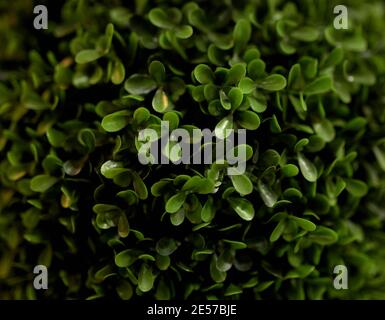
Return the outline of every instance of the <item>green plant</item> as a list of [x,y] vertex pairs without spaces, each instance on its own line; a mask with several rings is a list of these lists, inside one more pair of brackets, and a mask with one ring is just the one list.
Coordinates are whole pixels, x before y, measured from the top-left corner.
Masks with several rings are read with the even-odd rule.
[[[369,4],[356,0],[346,1],[351,18],[349,30],[334,30],[333,25],[333,8],[339,1],[215,1],[109,1],[65,0],[53,8],[47,3],[51,18],[48,31],[33,30],[22,22],[32,14],[32,7],[23,0],[14,0],[14,12],[3,11],[0,20],[0,74],[0,299],[66,298],[93,299],[108,297],[134,300],[146,295],[155,299],[194,298],[221,299],[276,299],[385,298],[385,235],[384,231],[385,167],[385,54],[384,50],[385,6],[381,0]],[[247,129],[247,143],[238,147],[247,150],[247,170],[243,175],[227,176],[227,164],[190,165],[143,165],[138,162],[138,152],[143,143],[137,139],[139,131],[148,127],[160,132],[161,120],[169,121],[171,129],[211,128],[220,137],[225,137],[225,129]],[[38,264],[49,266],[49,289],[43,292],[33,290],[33,267]],[[349,290],[334,290],[332,281],[334,265],[345,264],[349,270]]]

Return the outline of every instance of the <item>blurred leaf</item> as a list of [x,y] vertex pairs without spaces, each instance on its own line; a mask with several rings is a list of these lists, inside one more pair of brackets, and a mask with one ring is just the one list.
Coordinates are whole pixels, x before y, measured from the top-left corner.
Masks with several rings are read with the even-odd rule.
[[126,249],[126,250],[119,252],[115,257],[115,264],[119,267],[123,268],[128,267],[134,263],[137,259],[137,256],[135,252],[131,249]]
[[174,27],[174,23],[172,21],[163,9],[159,8],[153,8],[149,13],[149,19],[151,23],[158,27],[166,29],[171,29]]
[[258,180],[258,190],[261,197],[266,206],[272,208],[275,204],[277,202],[278,198],[277,194],[267,185],[260,180]]
[[309,160],[301,153],[299,151],[298,156],[298,161],[301,172],[305,179],[310,182],[315,182],[317,179],[317,170],[314,164]]
[[230,178],[234,187],[238,193],[242,194],[240,195],[245,195],[249,194],[253,191],[253,187],[252,183],[248,177],[244,174],[239,174],[241,175],[230,175]]
[[186,194],[183,192],[179,192],[181,193],[178,193],[169,198],[166,204],[166,211],[169,213],[174,213],[178,211],[181,207],[185,201],[186,197]]
[[138,287],[142,292],[146,292],[150,291],[153,287],[155,278],[150,267],[143,263],[141,268],[139,272],[138,279]]
[[366,195],[368,191],[368,187],[365,182],[355,179],[344,179],[344,180],[346,184],[346,190],[353,195],[357,197],[362,197]]
[[250,22],[245,19],[239,19],[236,24],[233,32],[233,36],[235,44],[235,51],[239,51],[244,48],[249,41],[251,36],[251,31],[252,33]]
[[79,52],[77,54],[75,58],[76,63],[81,64],[83,64],[95,61],[99,59],[102,55],[97,51],[93,49],[87,49]]
[[216,125],[215,130],[215,136],[218,138],[223,140],[224,139],[228,137],[231,133],[231,129],[233,129],[233,121],[231,117],[228,117],[224,118]]
[[329,245],[334,243],[338,240],[338,236],[336,232],[329,228],[322,226],[317,226],[316,230],[310,233],[309,234],[309,239],[318,244],[325,245]]
[[260,124],[260,120],[257,114],[251,111],[242,111],[238,113],[237,114],[237,121],[242,127],[247,129],[250,130],[255,130],[258,128]]
[[207,84],[213,82],[214,78],[214,76],[210,67],[204,64],[199,64],[201,65],[196,66],[194,70],[194,75],[198,82],[202,84]]
[[305,87],[304,90],[304,94],[309,95],[323,94],[331,90],[332,86],[332,79],[328,76],[322,76],[318,78],[317,78],[312,82]]
[[315,269],[315,267],[310,265],[303,265],[293,270],[289,271],[285,277],[286,279],[305,278],[312,273]]
[[248,200],[241,198],[229,198],[228,201],[230,205],[234,210],[243,220],[250,221],[254,218],[255,211],[252,205]]
[[156,247],[156,251],[162,256],[168,256],[172,254],[178,247],[178,246],[175,240],[170,238],[162,238],[157,242]]
[[132,286],[128,281],[124,280],[120,282],[116,288],[116,290],[119,296],[122,300],[129,300],[132,298],[133,294],[133,290]]
[[265,90],[272,91],[277,91],[281,90],[286,87],[286,80],[282,75],[274,74],[267,77],[261,82],[259,84],[260,87]]
[[169,110],[172,106],[172,104],[169,98],[161,87],[156,92],[154,96],[152,101],[152,105],[155,111],[160,112],[158,113],[163,113]]
[[137,74],[133,74],[126,80],[124,86],[125,90],[131,94],[136,95],[143,95],[147,94],[152,91],[156,88],[156,85],[155,81],[148,76],[146,75]]
[[164,65],[159,61],[155,60],[151,62],[149,66],[149,73],[152,78],[158,83],[161,83],[165,81],[166,79],[166,73]]
[[104,117],[102,121],[102,125],[103,129],[109,132],[116,132],[121,130],[129,124],[130,120],[130,113],[125,110],[121,110],[123,111],[118,111],[108,115]]
[[274,229],[270,236],[270,242],[274,242],[278,240],[281,236],[285,229],[286,225],[286,221],[285,219],[281,219]]
[[322,138],[325,142],[330,142],[334,140],[335,136],[335,131],[333,125],[330,121],[325,118],[324,119],[314,122],[313,125],[315,131],[318,136]]
[[54,184],[56,184],[59,180],[58,178],[42,174],[44,175],[38,175],[32,178],[31,183],[31,189],[36,192],[44,192],[51,188]]
[[316,225],[310,221],[306,219],[301,218],[293,216],[291,216],[290,219],[296,222],[298,226],[299,226],[303,229],[307,231],[313,231],[316,229]]

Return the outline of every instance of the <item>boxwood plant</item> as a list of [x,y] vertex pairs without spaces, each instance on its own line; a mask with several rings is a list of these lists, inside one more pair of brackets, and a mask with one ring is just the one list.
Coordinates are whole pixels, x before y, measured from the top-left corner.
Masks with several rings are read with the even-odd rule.
[[[348,30],[335,29],[333,8],[342,1],[220,0],[137,0],[133,1],[81,0],[45,1],[49,14],[49,30],[33,30],[33,1],[16,0],[0,4],[0,299],[310,299],[385,298],[385,37],[385,6],[383,1],[346,0],[349,22]],[[210,129],[223,138],[227,129],[247,129],[247,143],[237,147],[246,150],[248,168],[243,175],[227,176],[226,164],[215,163],[203,165],[141,164],[137,155],[143,143],[138,138],[139,131],[146,128],[160,130],[160,121],[169,121],[171,129]],[[35,290],[33,286],[33,267],[39,264],[47,266],[49,274],[49,290]],[[333,270],[336,265],[346,265],[348,272],[348,290],[336,290],[333,285]]]

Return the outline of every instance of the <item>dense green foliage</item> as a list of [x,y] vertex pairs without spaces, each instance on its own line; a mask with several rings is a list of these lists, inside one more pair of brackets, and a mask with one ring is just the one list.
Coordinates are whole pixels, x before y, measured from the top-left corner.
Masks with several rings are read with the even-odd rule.
[[[349,30],[333,29],[333,8],[341,1],[217,0],[188,2],[180,0],[82,0],[48,1],[49,30],[33,30],[33,6],[27,0],[0,3],[0,139],[0,299],[64,298],[77,299],[89,298],[136,299],[141,296],[163,299],[229,298],[278,299],[385,298],[385,36],[385,4],[381,1],[345,0],[349,10]],[[172,128],[209,128],[223,135],[223,128],[247,128],[247,172],[238,176],[226,176],[226,165],[143,165],[138,162],[138,131],[144,128],[159,129],[161,119],[169,121]],[[34,291],[32,268],[38,264],[49,266],[49,287],[48,291]],[[340,263],[349,268],[349,290],[334,290],[332,269]]]

